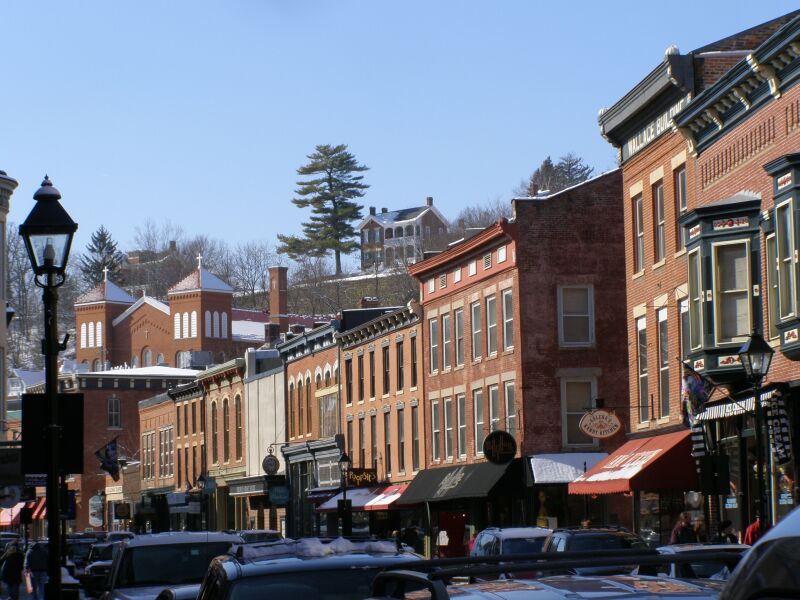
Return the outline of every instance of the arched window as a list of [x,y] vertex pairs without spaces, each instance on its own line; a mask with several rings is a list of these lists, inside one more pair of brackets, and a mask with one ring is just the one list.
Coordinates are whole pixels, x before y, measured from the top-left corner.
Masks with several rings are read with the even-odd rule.
[[317,390],[321,389],[322,381],[322,377],[320,373],[317,373],[316,376],[315,382],[316,388]]
[[297,429],[298,435],[302,435],[304,431],[303,398],[303,381],[301,377],[297,383],[297,405],[298,425]]
[[190,335],[193,339],[197,337],[197,311],[192,311],[191,314]]
[[212,332],[211,312],[207,310],[205,313],[205,336],[210,339]]
[[220,338],[219,317],[219,313],[216,311],[214,311],[213,316],[213,338]]
[[306,404],[306,418],[307,416],[306,432],[310,434],[312,431],[312,419],[311,396],[311,383],[310,376],[306,376],[306,399],[305,397]]
[[326,388],[330,386],[331,384],[331,375],[330,371],[326,371],[325,374],[325,386]]
[[334,383],[338,384],[339,382],[339,368],[337,363],[334,368],[333,377],[334,375]]
[[228,316],[226,312],[221,313],[221,338],[228,338]]
[[289,423],[289,436],[294,439],[295,436],[295,427],[294,414],[295,410],[294,401],[294,387],[293,383],[290,383],[288,389],[288,403],[289,413],[288,417]]
[[184,338],[189,338],[189,315],[187,311],[183,313],[182,336]]
[[88,347],[95,347],[95,333],[94,322],[90,322],[88,325]]
[[156,364],[159,365],[165,365],[165,358],[163,353],[159,353],[157,356],[157,359]]
[[117,428],[121,427],[121,420],[120,399],[113,395],[107,399],[107,428]]
[[385,232],[385,239],[393,239],[393,231],[391,228],[387,228]]
[[230,459],[230,439],[229,406],[229,402],[226,397],[223,401],[223,460],[227,463]]
[[243,434],[242,411],[242,403],[241,396],[237,395],[235,398],[235,427],[236,461],[241,460],[243,456]]
[[87,348],[87,324],[82,322],[80,329],[80,344],[81,348]]
[[134,355],[131,359],[131,367],[134,368],[138,368],[139,364],[139,361],[138,356]]
[[395,238],[399,238],[403,237],[403,228],[401,227],[396,227],[394,232]]
[[93,365],[92,369],[94,373],[95,372],[101,371],[102,367],[102,363],[101,363],[100,359],[96,359],[93,361]]
[[102,322],[98,321],[96,324],[96,346],[101,347],[103,346],[102,330]]
[[217,406],[216,402],[211,402],[211,434],[212,456],[212,464],[218,464],[218,433],[217,410]]
[[181,339],[181,314],[176,312],[174,316],[174,339]]
[[145,348],[142,353],[142,363],[143,367],[148,367],[152,366],[152,350],[149,348]]

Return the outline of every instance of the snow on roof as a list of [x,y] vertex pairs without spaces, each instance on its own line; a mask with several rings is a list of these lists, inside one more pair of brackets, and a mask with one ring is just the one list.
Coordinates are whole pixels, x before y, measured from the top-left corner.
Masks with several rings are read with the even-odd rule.
[[260,341],[262,342],[266,340],[264,323],[257,321],[232,321],[232,339],[240,341]]
[[45,370],[38,371],[30,370],[26,370],[15,368],[13,371],[13,375],[21,380],[27,388],[28,387],[42,383],[45,381]]
[[146,296],[142,296],[133,304],[121,314],[112,321],[112,326],[118,325],[139,308],[145,304],[147,304],[164,313],[170,316],[170,306],[159,301],[154,298]]
[[91,372],[92,375],[98,375],[118,377],[133,377],[137,376],[146,377],[187,377],[194,378],[198,374],[198,370],[176,368],[164,366],[151,366],[149,367],[127,368],[120,368],[102,371]]
[[76,304],[86,304],[100,302],[111,302],[131,304],[135,302],[134,298],[110,280],[106,280],[97,285],[96,287],[78,297]]
[[182,280],[173,286],[168,290],[168,294],[199,290],[224,292],[233,293],[233,288],[218,277],[200,266]]
[[364,225],[371,219],[383,225],[414,219],[432,207],[426,206],[421,206],[378,213],[374,215],[368,215],[358,227],[360,228]]

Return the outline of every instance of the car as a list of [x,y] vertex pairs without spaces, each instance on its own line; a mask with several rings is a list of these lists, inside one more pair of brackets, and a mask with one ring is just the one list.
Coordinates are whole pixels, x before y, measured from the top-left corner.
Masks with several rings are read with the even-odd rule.
[[239,535],[219,532],[166,532],[139,535],[131,539],[121,541],[118,550],[115,554],[103,598],[110,600],[154,600],[162,590],[169,587],[196,586],[201,582],[213,557],[226,553],[235,544],[244,542]]
[[242,530],[237,532],[247,543],[254,542],[265,542],[278,540],[282,538],[280,531],[266,529],[264,530]]
[[105,540],[109,542],[115,541],[119,541],[127,539],[131,539],[135,537],[135,533],[128,531],[115,531],[107,533]]
[[353,540],[340,538],[330,541],[317,538],[302,538],[298,540],[286,539],[260,544],[248,544],[235,547],[226,555],[214,559],[196,597],[202,600],[252,600],[266,598],[273,600],[315,600],[320,599],[361,600],[370,594],[373,577],[383,569],[400,567],[404,564],[419,561],[422,557],[412,552],[398,551],[395,541]]
[[492,527],[483,530],[476,535],[470,554],[472,556],[514,555],[541,552],[545,539],[552,533],[552,530],[538,527],[522,527],[502,528]]
[[667,563],[663,565],[638,570],[639,574],[665,575],[671,577],[691,579],[706,579],[727,580],[737,564],[742,554],[750,549],[750,545],[738,544],[704,543],[689,543],[663,546],[656,548],[657,552],[670,555],[683,553],[702,554],[717,554],[724,553],[732,555],[728,560],[715,559],[711,560],[703,560],[702,556],[697,556],[696,560],[689,563]]
[[111,542],[101,542],[93,545],[87,558],[87,563],[82,575],[78,578],[87,595],[93,596],[98,595],[102,592],[106,581],[110,572],[113,559],[113,554],[120,544],[119,540]]
[[[600,552],[611,550],[623,550],[627,549],[644,550],[648,548],[647,543],[637,535],[621,527],[582,527],[580,528],[560,528],[553,531],[545,540],[542,551],[546,553],[557,552],[587,551]],[[635,568],[634,564],[603,567],[586,567],[576,568],[570,572],[577,574],[600,574],[629,573]]]

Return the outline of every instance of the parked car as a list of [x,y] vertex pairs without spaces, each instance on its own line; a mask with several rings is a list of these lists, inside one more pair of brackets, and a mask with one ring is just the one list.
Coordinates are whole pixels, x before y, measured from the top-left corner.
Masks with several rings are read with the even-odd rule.
[[483,530],[477,534],[470,553],[471,556],[481,556],[514,555],[541,552],[545,539],[552,533],[552,530],[538,527],[524,527],[502,528],[492,527]]
[[[542,550],[547,553],[556,552],[589,551],[598,552],[629,549],[644,550],[648,548],[647,543],[635,534],[623,528],[613,527],[593,527],[589,528],[560,528],[553,531],[545,541]],[[602,574],[629,573],[637,566],[634,564],[603,567],[583,567],[572,569],[571,573],[584,575],[589,574]]]
[[204,576],[213,557],[227,553],[232,545],[243,543],[239,535],[217,532],[167,532],[163,533],[139,535],[131,539],[120,542],[119,550],[115,553],[105,593],[102,598],[112,600],[155,599],[164,588],[179,586],[197,586]]
[[691,553],[695,555],[729,553],[731,558],[725,560],[717,558],[710,560],[705,560],[700,556],[688,563],[667,563],[661,565],[638,569],[638,574],[663,575],[679,578],[727,580],[739,561],[743,553],[750,549],[750,545],[736,544],[698,543],[688,543],[663,546],[656,549],[659,553],[668,555],[684,553]]
[[243,538],[246,543],[275,541],[282,538],[281,532],[274,530],[265,529],[263,530],[242,530],[237,533]]
[[131,539],[135,537],[135,533],[128,531],[114,531],[108,533],[105,538],[105,540],[110,542],[115,541],[119,541],[127,539]]
[[[373,578],[379,571],[420,560],[420,556],[410,552],[398,552],[393,541],[352,541],[341,538],[331,541],[314,538],[305,538],[298,540],[284,539],[269,543],[244,545],[233,548],[231,552],[213,560],[197,596],[198,600],[220,600],[224,599],[251,600],[266,598],[273,600],[315,600],[320,599],[361,600],[369,595]],[[177,598],[177,596],[163,596],[163,598]]]
[[119,540],[111,542],[101,542],[92,546],[87,559],[87,564],[82,575],[78,578],[87,595],[93,596],[98,595],[103,591],[110,572],[113,559],[113,554],[120,544]]

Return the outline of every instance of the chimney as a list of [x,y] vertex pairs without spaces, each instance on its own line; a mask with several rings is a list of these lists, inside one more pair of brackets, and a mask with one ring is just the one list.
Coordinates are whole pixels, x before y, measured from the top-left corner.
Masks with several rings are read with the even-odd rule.
[[369,214],[374,216],[375,214],[376,216],[376,207],[374,206],[370,206],[369,209]]
[[531,183],[529,187],[529,194],[531,198],[535,198],[537,196],[539,189],[538,185],[534,183]]
[[270,322],[274,324],[278,325],[278,333],[285,333],[288,329],[288,302],[287,298],[288,276],[288,268],[281,266],[274,266],[269,268],[269,278],[270,282],[269,299],[269,306]]
[[382,209],[381,207],[381,213],[386,213],[388,212],[387,208],[383,207]]
[[265,333],[266,343],[269,347],[273,347],[279,342],[281,337],[281,333],[279,329],[279,324],[269,322],[271,323],[265,323]]
[[379,301],[377,297],[365,296],[360,299],[360,309],[377,308],[379,305]]
[[426,196],[426,205],[429,207],[433,206],[433,197],[428,196],[427,198]]
[[177,250],[177,243],[175,240],[171,240],[169,243],[169,251],[172,252],[176,252]]

